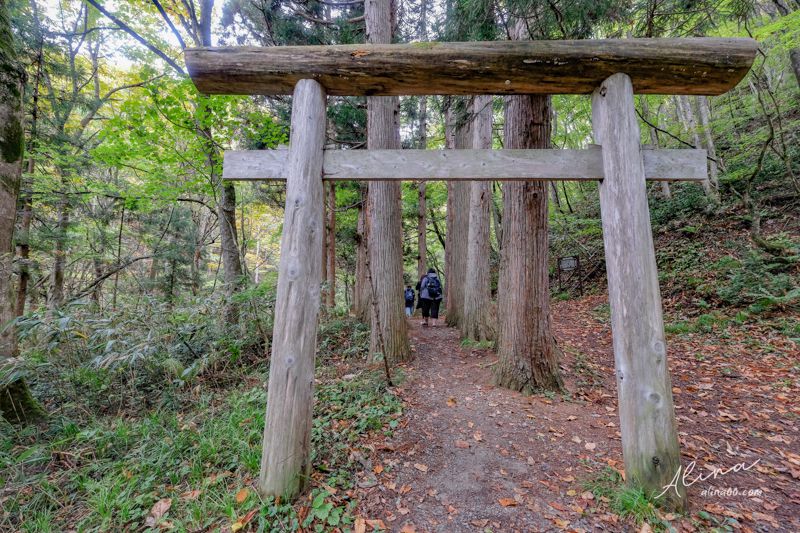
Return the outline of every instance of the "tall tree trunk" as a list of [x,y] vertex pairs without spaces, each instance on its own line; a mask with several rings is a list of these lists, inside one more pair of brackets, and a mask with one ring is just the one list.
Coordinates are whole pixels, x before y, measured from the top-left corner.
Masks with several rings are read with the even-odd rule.
[[719,171],[724,171],[725,167],[721,157],[717,154],[713,137],[713,132],[710,125],[711,117],[710,107],[708,97],[704,96],[696,96],[701,123],[705,138],[705,145],[708,155],[711,159],[709,162],[710,178],[715,188],[719,189],[718,175]]
[[67,248],[67,242],[69,222],[69,212],[70,210],[69,201],[65,193],[59,204],[58,216],[58,220],[54,242],[53,261],[51,276],[50,290],[48,304],[48,310],[54,310],[60,308],[64,300],[64,282]]
[[[421,279],[427,272],[427,227],[426,184],[425,180],[418,183],[417,237],[418,250],[417,259],[417,280]],[[427,96],[421,96],[419,102],[419,125],[418,144],[417,148],[423,150],[427,149]],[[425,9],[425,3],[423,0],[423,13]]]
[[335,300],[336,292],[336,241],[335,237],[336,225],[336,191],[335,182],[330,181],[329,185],[328,196],[328,244],[327,267],[327,307],[334,308],[336,304]]
[[321,277],[320,281],[321,285],[321,302],[323,305],[323,310],[327,303],[327,290],[326,286],[328,281],[328,275],[327,271],[328,265],[328,253],[330,232],[328,224],[329,224],[328,207],[328,198],[327,194],[323,194],[323,216],[324,230],[322,236],[322,241],[321,254],[322,259],[321,272]]
[[[243,273],[237,238],[236,219],[236,192],[233,182],[223,182],[220,188],[220,197],[218,209],[220,230],[221,249],[223,268],[223,279],[226,301],[223,311],[223,321],[228,325],[238,323],[239,317],[239,309],[237,304],[231,300],[241,286]],[[210,162],[214,156],[209,154]]]
[[[24,316],[27,297],[27,290],[31,278],[30,261],[30,231],[32,219],[32,199],[30,195],[26,194],[23,199],[23,206],[19,233],[16,246],[19,266],[19,277],[16,298],[16,316]],[[33,171],[33,160],[29,158],[29,172]]]
[[[32,196],[29,192],[23,195],[22,206],[22,215],[20,225],[20,231],[16,239],[16,249],[19,267],[19,276],[16,300],[16,316],[24,316],[28,285],[31,278],[30,264],[29,260],[30,252],[30,231],[32,220]],[[36,63],[36,73],[33,84],[30,130],[30,148],[34,148],[37,142],[40,86],[43,64],[43,41],[40,37]],[[35,161],[33,154],[29,151],[27,163],[27,174],[32,175],[35,169]]]
[[563,211],[558,191],[556,187],[556,182],[550,182],[550,191],[552,200],[555,204],[558,211],[563,213]]
[[[489,243],[490,221],[491,181],[473,181],[470,185],[470,192],[468,242],[464,291],[464,305],[461,331],[464,338],[480,341],[494,339],[494,329],[491,324],[490,301]],[[492,149],[492,96],[474,96],[473,103],[473,149],[488,150]]]
[[365,323],[370,320],[370,300],[371,294],[366,266],[368,249],[369,229],[368,200],[368,184],[360,183],[360,190],[361,200],[358,207],[357,226],[357,244],[355,273],[353,293],[353,313],[360,321]]
[[793,48],[789,53],[792,68],[799,88],[800,88],[800,48]]
[[[446,249],[445,281],[446,299],[446,316],[447,324],[453,327],[460,327],[463,316],[464,294],[464,282],[466,275],[466,262],[469,220],[470,186],[469,182],[453,181],[448,182]],[[470,114],[464,109],[463,100],[453,109],[456,99],[451,99],[450,113],[453,124],[453,149],[467,149],[472,147],[471,120]]]
[[696,101],[701,125],[704,133],[705,145],[708,157],[709,179],[713,187],[718,190],[719,186],[718,173],[721,166],[718,161],[713,138],[713,133],[710,126],[710,110],[708,100],[706,96],[696,96]]
[[[491,203],[492,215],[495,231],[495,235],[498,245],[498,252],[502,247],[503,235],[502,218],[501,205],[498,205],[498,203],[502,204],[502,189],[498,192],[495,187],[500,187],[499,182],[492,182],[492,190]],[[498,197],[496,201],[495,195]]]
[[[651,115],[647,97],[646,95],[641,95],[640,98],[643,118],[647,121],[653,124],[653,118]],[[658,132],[656,128],[650,125],[648,128],[651,143],[654,149],[659,148]],[[672,196],[670,185],[668,181],[661,181],[660,184],[662,195],[669,200]]]
[[[695,116],[689,97],[685,95],[676,96],[678,112],[685,129],[692,137],[695,148],[702,148],[702,144]],[[712,198],[716,198],[717,194],[711,179],[702,182],[706,195]],[[709,168],[709,179],[713,171]]]
[[[542,181],[508,182],[504,186],[503,242],[498,297],[503,303],[503,311],[498,314],[498,363],[495,368],[495,377],[498,385],[519,391],[530,392],[537,389],[557,390],[562,388],[557,349],[554,342],[551,324],[548,266],[548,232],[547,183]],[[551,127],[550,114],[551,100],[549,96],[526,95],[507,97],[505,111],[505,147],[511,149],[550,148]]]
[[[379,313],[372,312],[371,346],[373,353],[379,344],[377,328],[381,327],[381,335],[384,342],[384,357],[391,361],[405,361],[411,356],[403,305],[403,270],[401,188],[398,182],[373,182],[369,188],[369,201],[370,235],[368,252]],[[398,121],[399,103],[398,97],[367,97],[367,149],[400,149],[400,142]],[[367,31],[367,42],[371,44],[388,44],[392,41],[394,17],[391,0],[365,0],[365,19]]]
[[[15,55],[7,4],[0,1],[0,369],[13,358],[17,356],[18,349],[16,333],[13,327],[4,327],[15,318],[12,266],[13,262],[13,238],[21,176],[24,143],[23,128],[23,104],[24,72]],[[31,395],[26,382],[20,378],[9,380],[0,378],[0,416],[11,422],[23,422],[35,419],[42,415],[42,411]]]

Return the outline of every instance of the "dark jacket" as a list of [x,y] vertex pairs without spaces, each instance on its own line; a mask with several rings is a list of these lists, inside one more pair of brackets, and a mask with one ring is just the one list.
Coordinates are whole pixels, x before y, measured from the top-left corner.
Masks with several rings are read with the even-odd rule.
[[[408,307],[413,307],[415,300],[415,294],[413,289],[405,289],[404,292],[405,306]],[[410,292],[410,295],[406,293]]]
[[[420,281],[420,299],[431,299],[427,287],[429,282],[429,278],[434,278],[438,279],[438,275],[435,273],[427,273]],[[438,300],[442,300],[443,294],[436,298]],[[440,283],[441,286],[441,280]]]

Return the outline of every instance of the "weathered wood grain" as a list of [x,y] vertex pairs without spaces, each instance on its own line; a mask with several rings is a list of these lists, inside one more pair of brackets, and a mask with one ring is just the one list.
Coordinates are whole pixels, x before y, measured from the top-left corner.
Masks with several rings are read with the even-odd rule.
[[323,88],[314,80],[300,80],[294,93],[291,123],[291,146],[286,155],[287,190],[274,321],[263,451],[258,489],[265,495],[292,497],[303,489],[310,473],[310,444],[312,423],[314,371],[322,269],[323,203],[322,162],[326,120],[326,96]]
[[[604,175],[602,152],[598,147],[584,150],[330,150],[324,153],[323,178],[327,180],[505,180],[602,180]],[[644,150],[645,177],[649,180],[682,181],[702,181],[707,178],[706,151],[699,149],[666,149],[662,150]],[[223,178],[230,180],[285,180],[287,154],[286,150],[260,150],[256,151],[226,151],[224,157]]]
[[[680,467],[680,452],[675,419],[663,324],[661,300],[644,176],[645,172],[642,155],[647,155],[651,150],[642,151],[639,144],[640,134],[634,106],[633,92],[630,78],[624,74],[614,74],[592,96],[592,118],[595,136],[602,149],[605,178],[600,186],[601,215],[605,252],[622,444],[627,480],[645,490],[647,494],[659,494],[670,482]],[[678,487],[677,492],[667,491],[664,497],[669,506],[683,510],[686,506],[686,487]]]
[[749,70],[759,46],[755,40],[743,38],[687,38],[683,39],[614,39],[608,40],[514,41],[443,43],[439,42],[381,45],[294,46],[276,47],[212,47],[187,49],[184,56],[188,70],[199,91],[208,94],[290,94],[298,79],[313,78],[322,84],[330,95],[374,95],[569,94],[589,94],[606,78],[618,72],[625,72],[633,79],[634,92],[646,94],[689,94],[718,95],[734,87]]

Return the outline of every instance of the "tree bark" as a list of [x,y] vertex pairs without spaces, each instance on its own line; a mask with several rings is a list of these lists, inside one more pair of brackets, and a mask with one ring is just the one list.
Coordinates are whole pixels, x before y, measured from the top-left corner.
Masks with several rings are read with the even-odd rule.
[[[487,181],[474,181],[470,185],[468,240],[464,294],[463,317],[461,327],[462,337],[477,341],[486,341],[494,338],[494,329],[491,323],[490,302],[491,298],[490,291],[489,250],[491,183]],[[475,118],[473,124],[473,149],[492,150],[492,96],[475,96],[473,102],[473,114]]]
[[[417,234],[418,253],[417,256],[417,280],[421,279],[427,272],[427,229],[426,182],[421,180],[418,184]],[[419,125],[418,144],[417,148],[423,150],[427,149],[427,96],[421,96],[419,100]],[[426,6],[425,0],[423,3],[422,8],[424,17]]]
[[371,313],[370,309],[371,293],[366,265],[367,261],[369,230],[368,199],[368,187],[367,183],[360,183],[360,190],[361,200],[358,206],[357,227],[357,255],[356,259],[353,300],[353,313],[360,321],[365,323],[370,320]]
[[66,263],[67,245],[70,207],[68,197],[65,195],[59,203],[58,214],[58,218],[53,253],[53,263],[51,275],[50,291],[48,302],[48,309],[52,311],[60,308],[64,300],[64,271]]
[[[3,1],[0,5],[0,369],[18,354],[17,336],[14,327],[4,327],[15,318],[13,280],[13,238],[21,176],[24,147],[23,110],[24,69],[16,59],[7,4]],[[8,381],[0,378],[0,416],[11,422],[26,422],[39,418],[42,414],[41,409],[32,397],[25,380],[19,378]]]
[[327,307],[333,309],[336,305],[335,296],[336,298],[336,241],[335,237],[336,225],[336,187],[334,182],[328,183],[328,216],[327,233],[328,237],[327,274]]
[[792,67],[799,89],[800,87],[800,48],[795,48],[790,51],[789,55]]
[[[30,261],[30,231],[32,219],[32,199],[29,194],[24,196],[23,205],[19,234],[16,240],[16,245],[19,267],[19,277],[17,289],[15,312],[17,316],[23,316],[25,312],[28,286],[31,278]],[[29,168],[32,172],[33,163],[32,158],[29,162]]]
[[679,479],[673,489],[665,491],[680,470],[680,452],[667,359],[658,276],[644,178],[644,168],[640,146],[640,134],[635,112],[631,80],[626,74],[616,74],[605,81],[592,96],[592,123],[597,143],[603,146],[605,178],[600,185],[601,214],[608,283],[616,378],[619,400],[620,427],[627,482],[646,490],[646,494],[662,495],[667,506],[683,511],[687,505],[685,488]]
[[[233,182],[224,182],[220,188],[220,197],[218,209],[219,215],[221,248],[223,268],[223,282],[225,290],[226,303],[223,310],[223,321],[229,325],[239,323],[239,306],[231,300],[241,286],[243,275],[242,266],[239,251],[236,226],[236,192]],[[209,165],[213,165],[213,155],[209,154]]]
[[721,159],[717,154],[713,137],[713,132],[710,125],[711,119],[711,112],[708,97],[704,96],[697,96],[696,99],[701,122],[705,138],[705,145],[709,159],[709,176],[711,181],[715,188],[719,188],[718,174],[720,170],[724,172],[724,165]]
[[[498,299],[503,302],[503,310],[498,317],[498,337],[497,348],[499,360],[495,368],[495,376],[497,384],[518,391],[531,392],[538,389],[560,390],[563,386],[551,324],[548,266],[548,233],[547,182],[504,183],[503,241],[498,293]],[[505,110],[505,148],[549,148],[551,135],[550,96],[507,96]]]
[[[679,115],[687,132],[692,136],[695,148],[700,148],[703,146],[701,141],[696,119],[689,97],[685,95],[676,96],[678,107]],[[709,166],[709,179],[703,182],[703,188],[709,198],[716,198],[717,194],[715,187],[712,181],[712,170]]]
[[[449,326],[460,328],[463,317],[464,295],[464,283],[466,275],[466,263],[469,222],[470,184],[463,182],[448,181],[446,246],[445,251],[445,287],[446,321]],[[472,144],[471,114],[464,109],[460,101],[456,107],[456,100],[452,98],[449,110],[452,124],[452,148],[457,149],[468,149]]]
[[[653,119],[651,115],[647,97],[643,95],[640,98],[643,118],[653,124]],[[650,126],[648,129],[651,143],[654,149],[658,149],[659,144],[657,128]],[[660,184],[662,195],[669,200],[672,196],[670,185],[668,181],[661,181]]]
[[[406,361],[411,355],[403,306],[403,269],[401,192],[400,183],[374,182],[370,184],[368,197],[369,205],[370,234],[368,252],[373,285],[375,289],[379,313],[372,312],[371,323],[371,348],[374,353],[379,343],[377,327],[380,327],[384,343],[383,354],[389,361]],[[398,122],[399,100],[395,96],[367,97],[367,149],[400,149],[400,142]],[[394,17],[391,0],[365,0],[365,16],[368,44],[391,43]]]
[[328,212],[328,201],[327,194],[323,194],[323,206],[324,230],[322,238],[322,245],[321,252],[322,262],[320,282],[322,284],[321,295],[321,303],[327,308],[327,286],[328,278],[327,267],[328,269],[329,240],[330,234],[328,225],[329,221]]

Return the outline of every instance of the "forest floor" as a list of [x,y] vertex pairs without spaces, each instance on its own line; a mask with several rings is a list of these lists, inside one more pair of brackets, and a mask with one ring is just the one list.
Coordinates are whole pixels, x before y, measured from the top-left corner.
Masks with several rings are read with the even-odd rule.
[[397,390],[405,405],[399,428],[390,438],[381,437],[370,444],[374,452],[359,479],[361,525],[406,532],[513,531],[631,531],[643,518],[658,528],[682,531],[730,530],[757,531],[800,531],[800,445],[797,344],[770,326],[723,323],[701,328],[691,323],[668,324],[668,346],[684,467],[694,460],[698,464],[690,479],[743,462],[749,469],[694,483],[689,489],[691,512],[687,517],[661,513],[639,495],[625,490],[607,303],[604,295],[557,303],[553,312],[558,343],[564,353],[565,393],[527,396],[492,386],[492,366],[497,357],[491,350],[461,345],[457,331],[447,327],[421,328],[418,319],[411,320],[411,337],[416,357],[406,368],[407,379]]

